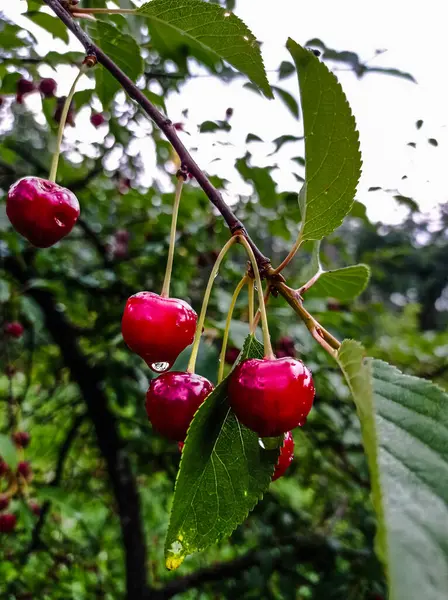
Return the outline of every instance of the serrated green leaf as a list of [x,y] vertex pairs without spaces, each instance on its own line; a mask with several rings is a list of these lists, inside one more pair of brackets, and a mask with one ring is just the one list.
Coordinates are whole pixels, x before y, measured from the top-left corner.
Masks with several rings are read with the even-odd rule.
[[[136,42],[130,35],[121,33],[116,27],[109,23],[97,20],[93,23],[88,23],[88,32],[95,41],[101,48],[131,79],[135,81],[143,71],[143,60],[140,53],[140,48]],[[103,67],[100,66],[95,69],[96,81],[96,92],[104,107],[108,106],[112,100],[115,94],[121,87],[114,77]]]
[[[165,547],[166,564],[169,569],[176,569],[187,555],[201,550],[227,536],[247,517],[268,487],[278,458],[278,450],[268,450],[260,448],[258,435],[239,423],[227,404],[227,378],[209,396],[196,413],[188,432],[177,478],[173,503]],[[252,336],[248,336],[239,359],[264,356],[263,346]]]
[[444,600],[448,594],[448,446],[448,395],[435,385],[425,380],[403,374],[397,369],[379,360],[363,359],[363,347],[352,341],[344,341],[339,352],[339,361],[352,391],[360,418],[364,443],[371,473],[373,497],[378,520],[377,551],[387,566],[390,600],[407,600],[411,598],[424,598],[428,600]]
[[18,457],[16,448],[9,436],[0,433],[0,456],[3,460],[9,467],[12,471],[16,470],[18,463]]
[[330,297],[345,302],[349,301],[355,298],[363,292],[367,285],[370,277],[370,270],[368,266],[363,264],[359,264],[338,269],[324,272],[306,294],[311,297]]
[[41,12],[33,12],[24,13],[24,16],[35,24],[43,28],[55,38],[59,38],[68,45],[69,39],[68,29],[60,19],[49,14]]
[[333,231],[340,225],[352,206],[357,185],[361,172],[361,158],[355,121],[345,96],[337,79],[315,55],[289,38],[287,45],[296,65],[299,81],[305,136],[305,156],[306,160],[304,216],[302,223],[301,236],[302,240],[314,240],[321,239]]
[[168,28],[176,34],[183,37],[183,41],[203,48],[229,63],[239,71],[243,73],[255,84],[260,88],[267,97],[272,98],[272,92],[267,79],[260,50],[255,37],[245,24],[236,15],[220,6],[206,3],[201,0],[190,0],[182,2],[175,0],[153,0],[141,6],[137,11],[148,20],[150,32],[154,29],[163,28]]

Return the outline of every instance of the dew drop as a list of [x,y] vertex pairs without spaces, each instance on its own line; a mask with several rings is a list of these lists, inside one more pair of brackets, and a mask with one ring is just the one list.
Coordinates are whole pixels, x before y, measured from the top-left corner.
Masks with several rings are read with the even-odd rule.
[[264,443],[262,438],[261,439],[260,437],[258,441],[260,446],[264,451],[266,448],[266,447]]
[[299,421],[298,425],[299,427],[303,427],[306,423],[307,422],[307,418],[305,416],[303,419]]
[[151,363],[150,368],[154,371],[158,373],[161,373],[166,371],[170,368],[170,364],[167,362],[159,362],[155,363]]
[[224,17],[230,17],[231,15],[231,13],[229,12],[225,12],[224,15]]

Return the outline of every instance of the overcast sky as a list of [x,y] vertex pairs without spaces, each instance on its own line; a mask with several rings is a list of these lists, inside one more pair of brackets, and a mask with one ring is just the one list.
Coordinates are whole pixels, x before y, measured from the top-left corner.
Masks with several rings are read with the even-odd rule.
[[[371,218],[394,223],[405,214],[387,193],[366,191],[371,186],[396,189],[402,194],[413,197],[426,212],[448,199],[446,176],[448,165],[448,89],[446,30],[448,7],[446,0],[430,0],[425,4],[412,0],[323,0],[305,3],[294,0],[237,0],[236,12],[248,25],[263,44],[262,49],[271,84],[277,82],[276,70],[281,61],[290,58],[284,46],[289,35],[302,44],[311,38],[319,37],[328,47],[356,52],[371,65],[397,68],[412,73],[418,84],[381,74],[368,74],[359,81],[351,72],[337,70],[338,75],[357,120],[363,156],[363,174],[357,198],[366,204]],[[198,77],[183,85],[180,96],[172,96],[168,102],[168,114],[174,121],[182,120],[181,111],[188,107],[189,117],[185,127],[191,135],[184,135],[187,144],[199,147],[197,158],[201,166],[230,180],[229,194],[249,191],[234,170],[234,160],[243,154],[246,135],[251,131],[267,141],[286,133],[300,135],[300,124],[294,120],[280,100],[268,101],[243,88],[244,79],[225,85],[210,77]],[[197,134],[197,124],[207,119],[222,119],[228,106],[234,107],[231,134],[219,134],[220,141],[232,142],[232,146],[216,145],[216,138],[208,134]],[[290,172],[294,165],[288,159],[301,153],[301,148],[288,145],[274,161],[281,167],[273,173],[281,189],[299,189]],[[105,131],[92,129],[86,113],[78,118],[76,130],[68,131],[69,139],[101,139]],[[255,144],[250,146],[256,165],[272,165],[272,145]],[[23,23],[18,14],[26,10],[26,2],[7,2],[3,0],[1,9],[19,23]],[[42,40],[42,50],[65,47],[38,28],[33,28]],[[60,92],[66,93],[73,77],[68,67],[59,72]],[[298,85],[295,77],[279,84],[298,96]],[[416,119],[423,119],[424,125],[418,132],[415,126]],[[30,108],[38,108],[39,99],[30,99]],[[428,138],[438,139],[438,148],[427,143]],[[417,142],[417,148],[408,147],[407,142]],[[376,57],[375,50],[387,50]],[[43,69],[43,75],[52,75],[51,71]]]

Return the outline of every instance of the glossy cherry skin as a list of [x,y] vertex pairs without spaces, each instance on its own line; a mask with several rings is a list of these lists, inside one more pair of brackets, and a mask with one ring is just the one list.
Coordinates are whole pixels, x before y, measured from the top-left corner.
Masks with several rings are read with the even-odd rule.
[[215,386],[209,381],[201,376],[184,372],[167,372],[152,380],[148,389],[146,397],[146,410],[150,421],[154,428],[163,436],[174,441],[184,441],[190,424],[196,411]]
[[17,517],[13,514],[10,513],[0,514],[0,533],[10,533],[15,529],[17,521]]
[[5,494],[0,494],[0,511],[2,511],[9,507],[10,501],[9,497]]
[[231,374],[228,388],[229,402],[239,421],[262,437],[280,436],[296,427],[304,424],[312,406],[315,392],[311,374],[307,367],[299,360],[289,357],[277,359],[248,359],[240,363]]
[[75,195],[69,190],[53,182],[35,177],[25,177],[16,182],[8,191],[6,206],[6,212],[14,228],[32,244],[39,248],[48,248],[70,233],[78,218],[80,213],[79,203]]
[[180,353],[193,342],[197,321],[197,314],[188,303],[179,299],[162,297],[154,293],[144,291],[131,296],[126,304],[122,320],[122,333],[124,340],[131,350],[143,358],[150,368],[154,363],[168,363],[167,369],[172,365]]
[[272,478],[272,482],[283,476],[286,471],[292,462],[294,457],[294,440],[291,432],[287,432],[285,436],[283,445],[281,446],[279,458]]
[[23,325],[19,322],[9,322],[11,323],[6,323],[4,327],[5,334],[9,336],[17,339],[19,338],[23,335],[24,329]]

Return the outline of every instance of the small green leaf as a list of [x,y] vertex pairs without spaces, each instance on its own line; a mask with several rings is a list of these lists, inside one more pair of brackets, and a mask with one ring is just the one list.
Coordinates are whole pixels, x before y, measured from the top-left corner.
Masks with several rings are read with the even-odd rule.
[[229,123],[225,121],[219,120],[221,121],[206,121],[201,124],[198,130],[202,133],[213,133],[217,131],[230,131],[231,127]]
[[377,551],[386,565],[388,575],[390,600],[406,600],[417,598],[445,600],[448,590],[448,490],[448,395],[431,382],[403,374],[397,369],[379,360],[363,359],[363,348],[356,342],[344,341],[339,352],[339,361],[352,392],[360,419],[364,444],[370,469],[374,504],[378,520]]
[[26,13],[23,15],[29,19],[34,23],[44,29],[54,37],[60,39],[68,45],[69,39],[68,29],[60,19],[49,14],[35,11]]
[[3,460],[9,467],[12,471],[16,470],[18,463],[18,457],[16,448],[9,436],[0,433],[0,456]]
[[363,264],[359,264],[338,269],[324,272],[306,294],[308,296],[330,297],[345,302],[349,301],[355,298],[363,292],[367,285],[370,277],[370,270],[368,266]]
[[272,142],[275,146],[275,150],[272,154],[280,150],[280,149],[283,145],[287,143],[299,141],[305,139],[301,136],[294,136],[289,134],[285,134],[285,135],[280,136],[272,141]]
[[153,0],[141,6],[138,10],[140,14],[148,19],[150,32],[154,30],[169,30],[179,36],[183,41],[202,48],[231,64],[234,68],[243,73],[255,84],[259,87],[268,98],[273,98],[272,91],[268,82],[260,50],[256,39],[250,30],[236,15],[220,6],[206,3],[201,0],[191,0],[181,3],[175,0]]
[[252,142],[260,142],[264,141],[257,135],[252,133],[249,133],[246,138],[245,142],[246,144]]
[[289,38],[287,45],[296,65],[298,73],[303,117],[304,121],[306,166],[303,219],[301,233],[302,240],[314,240],[321,239],[336,229],[351,209],[361,171],[361,158],[355,121],[345,96],[337,79],[313,53],[304,49]]
[[[201,550],[229,535],[247,516],[268,488],[278,456],[278,449],[268,450],[261,448],[257,434],[240,424],[228,406],[226,389],[228,380],[224,380],[209,396],[197,412],[189,429],[176,482],[175,492],[165,547],[166,564],[169,569],[176,569],[187,555]],[[240,356],[240,360],[249,357],[263,357],[263,346],[252,336],[248,336]]]
[[269,172],[269,168],[253,167],[248,165],[246,158],[241,158],[236,161],[236,168],[245,181],[252,181],[260,201],[261,205],[268,208],[272,208],[276,206],[277,202],[276,184]]
[[272,90],[279,96],[285,105],[291,113],[296,119],[299,119],[299,105],[295,99],[290,93],[283,89],[276,86],[272,86]]
[[[97,20],[93,23],[88,23],[88,32],[101,48],[132,80],[136,80],[143,70],[143,62],[138,44],[130,35],[121,33],[118,28],[109,23]],[[96,89],[98,96],[104,107],[107,107],[112,100],[116,92],[120,89],[120,85],[110,73],[103,67],[99,66],[95,70],[97,84]]]
[[293,64],[288,61],[282,61],[279,68],[279,80],[284,79],[288,77],[295,72],[295,68]]

